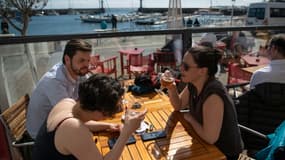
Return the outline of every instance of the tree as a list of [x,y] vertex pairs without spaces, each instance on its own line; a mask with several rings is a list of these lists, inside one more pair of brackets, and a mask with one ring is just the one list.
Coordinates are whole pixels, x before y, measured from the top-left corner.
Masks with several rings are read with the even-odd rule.
[[[0,0],[0,13],[2,16],[2,17],[7,19],[10,25],[20,32],[22,36],[26,36],[27,31],[30,19],[30,17],[32,14],[32,10],[35,9],[40,9],[44,8],[47,4],[48,0]],[[18,21],[13,21],[12,22],[10,14],[13,12],[19,13]]]

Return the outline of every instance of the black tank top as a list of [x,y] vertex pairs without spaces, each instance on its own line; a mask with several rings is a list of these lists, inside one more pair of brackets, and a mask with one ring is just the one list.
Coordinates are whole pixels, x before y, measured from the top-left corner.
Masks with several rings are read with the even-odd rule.
[[198,96],[196,89],[192,84],[188,84],[188,89],[190,93],[189,101],[190,107],[191,105],[190,114],[201,124],[203,124],[203,105],[206,99],[211,95],[215,94],[221,97],[224,103],[224,110],[222,126],[219,137],[215,145],[228,157],[237,156],[242,151],[243,147],[240,131],[238,127],[237,115],[235,109],[234,104],[230,96],[228,95],[226,90],[222,84],[218,80],[214,79],[210,79],[205,85],[202,90]]
[[61,121],[53,131],[49,132],[47,130],[47,119],[41,127],[36,138],[35,144],[33,148],[32,159],[33,160],[76,160],[76,158],[72,155],[64,155],[57,151],[54,141],[55,135],[55,133],[60,124],[67,119],[72,118],[73,117],[67,117]]

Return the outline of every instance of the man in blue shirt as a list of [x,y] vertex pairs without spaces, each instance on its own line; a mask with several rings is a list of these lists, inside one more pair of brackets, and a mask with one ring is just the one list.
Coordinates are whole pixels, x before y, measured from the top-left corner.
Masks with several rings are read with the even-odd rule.
[[[58,102],[64,98],[71,98],[77,101],[78,97],[78,85],[82,80],[86,79],[85,75],[89,72],[88,69],[90,59],[90,55],[92,51],[92,46],[87,42],[83,40],[70,40],[66,45],[62,59],[62,63],[59,63],[55,65],[46,73],[42,77],[37,84],[31,96],[30,101],[28,108],[27,115],[27,129],[31,137],[35,139],[38,132],[41,126],[44,122],[48,115],[50,111]],[[116,130],[118,126],[111,124],[104,123],[103,125],[101,122],[99,128],[112,130]],[[93,122],[91,123],[96,125],[99,123]]]
[[276,83],[285,83],[285,75],[284,77],[285,72],[284,67],[285,69],[285,34],[280,34],[273,36],[273,37],[269,42],[267,49],[267,52],[270,58],[271,58],[271,62],[266,66],[254,72],[251,78],[250,83],[250,87],[251,89],[255,88],[256,85],[267,82]]

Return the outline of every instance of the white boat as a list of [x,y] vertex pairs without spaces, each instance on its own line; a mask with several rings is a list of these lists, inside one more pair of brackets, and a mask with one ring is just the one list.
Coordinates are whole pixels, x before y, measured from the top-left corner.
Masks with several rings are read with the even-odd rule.
[[199,9],[199,10],[194,12],[194,15],[222,15],[222,13],[217,11],[211,11],[207,9]]
[[46,15],[51,16],[59,16],[60,14],[54,10],[52,10],[47,12],[46,11]]
[[167,22],[167,20],[164,20],[156,18],[149,18],[145,19],[137,20],[134,22],[138,25],[158,25],[163,24]]
[[[106,21],[107,23],[111,23],[111,15],[83,15],[81,16],[80,17],[80,18],[82,22],[93,23],[101,23],[102,21]],[[129,21],[134,19],[133,16],[130,16],[126,14],[122,14],[124,15],[115,15],[117,19],[118,22],[124,22]]]
[[84,16],[80,16],[80,18],[82,22],[93,23],[102,23],[100,22],[105,21],[109,23],[111,22],[111,16],[107,16],[91,15],[82,15]]

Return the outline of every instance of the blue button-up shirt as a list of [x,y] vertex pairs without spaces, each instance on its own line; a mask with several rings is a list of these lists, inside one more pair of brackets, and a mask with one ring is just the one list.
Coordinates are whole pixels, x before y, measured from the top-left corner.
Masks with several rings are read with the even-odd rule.
[[280,59],[276,60],[272,60],[269,65],[254,72],[251,78],[250,83],[250,87],[251,89],[255,87],[256,85],[267,82],[276,83],[285,83],[285,59]]
[[36,86],[31,96],[30,101],[28,106],[27,117],[27,129],[31,137],[35,139],[38,132],[41,126],[51,110],[58,102],[64,98],[71,98],[77,100],[78,98],[78,90],[79,82],[87,78],[84,77],[79,77],[75,80],[71,77],[69,73],[65,67],[63,63],[58,63],[51,68],[39,81]]

